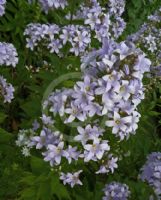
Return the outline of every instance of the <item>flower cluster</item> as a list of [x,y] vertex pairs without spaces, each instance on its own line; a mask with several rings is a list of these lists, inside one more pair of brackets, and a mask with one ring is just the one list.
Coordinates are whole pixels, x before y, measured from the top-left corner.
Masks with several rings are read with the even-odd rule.
[[125,9],[125,0],[109,0],[108,6],[111,8],[109,10],[112,16],[113,13],[113,15],[120,16],[122,15]]
[[3,16],[5,13],[5,8],[6,0],[1,0],[0,3],[0,16]]
[[84,3],[80,5],[80,7],[74,16],[71,16],[70,12],[66,17],[68,19],[72,18],[75,19],[83,19],[85,24],[90,26],[91,30],[95,32],[95,37],[100,41],[101,41],[105,38],[117,38],[121,35],[125,28],[126,24],[122,18],[121,17],[121,16],[124,11],[125,6],[125,2],[124,0],[118,1],[120,0],[110,1],[109,0],[108,7],[106,8],[102,8],[100,4],[100,3],[95,0],[90,0],[90,3],[88,3],[88,6]]
[[[21,142],[21,131],[17,143],[18,145],[26,147],[30,149],[35,147],[40,150],[45,161],[49,162],[52,167],[57,168],[61,166],[60,171],[60,179],[65,184],[69,184],[72,188],[76,185],[82,185],[79,176],[82,170],[72,173],[64,173],[63,163],[76,166],[77,162],[81,160],[86,164],[90,163],[97,162],[99,166],[95,170],[95,174],[106,174],[113,173],[118,166],[119,157],[117,153],[117,147],[120,141],[126,139],[137,131],[140,115],[138,111],[138,106],[144,98],[144,88],[142,80],[145,72],[149,72],[151,63],[144,53],[131,42],[127,41],[117,43],[113,40],[120,36],[125,27],[125,23],[121,17],[125,6],[125,2],[116,0],[115,1],[109,0],[107,8],[102,8],[100,4],[95,0],[90,0],[88,7],[85,3],[80,6],[80,10],[74,15],[74,19],[83,19],[85,25],[70,25],[62,27],[55,24],[29,24],[24,33],[27,37],[27,47],[33,50],[35,46],[40,51],[39,42],[43,46],[62,57],[63,53],[63,47],[69,48],[69,52],[73,53],[77,56],[81,56],[81,65],[82,75],[81,80],[77,81],[72,88],[67,88],[57,89],[50,94],[43,103],[43,113],[38,122],[34,123],[32,128],[33,134],[27,138],[27,143]],[[104,200],[113,198],[114,199],[126,200],[130,193],[127,186],[123,184],[113,182],[106,186]],[[102,44],[102,48],[88,52],[93,34],[96,39]],[[116,151],[111,145],[111,136],[116,142]],[[62,125],[61,130],[57,130],[60,125],[60,120],[62,120]],[[68,133],[67,125],[72,129]],[[110,135],[111,131],[114,136]]]
[[[7,66],[12,65],[14,68],[18,62],[18,55],[16,50],[13,44],[2,42],[0,42],[0,66],[6,65]],[[14,90],[13,86],[9,83],[7,83],[7,81],[4,77],[0,75],[0,97],[3,98],[4,103],[8,102],[9,104],[14,97],[13,94],[15,90]],[[0,16],[2,16],[5,12],[5,8],[6,0],[0,0]]]
[[[130,133],[134,134],[138,126],[137,124],[139,120],[140,115],[137,111],[137,107],[138,105],[144,97],[144,90],[142,82],[143,74],[150,69],[150,62],[140,50],[135,48],[134,44],[129,44],[129,47],[124,41],[115,47],[112,51],[104,55],[95,57],[93,56],[90,63],[90,58],[84,58],[83,60],[82,68],[85,73],[82,81],[77,81],[73,89],[66,89],[52,93],[44,105],[45,107],[49,107],[49,109],[54,115],[58,113],[62,116],[65,116],[64,123],[71,123],[74,121],[85,121],[89,118],[96,116],[100,118],[100,115],[106,119],[105,125],[108,127],[112,127],[112,133],[120,137],[121,141],[125,138],[129,137]],[[102,53],[104,50],[98,51]]]
[[[65,134],[61,134],[59,130],[58,132],[54,126],[53,126],[55,122],[49,117],[44,114],[41,118],[41,124],[36,121],[33,124],[33,128],[28,130],[20,130],[18,140],[17,138],[16,144],[21,147],[23,147],[22,152],[25,156],[30,156],[30,149],[34,147],[41,150],[45,161],[50,162],[50,165],[56,167],[62,165],[62,160],[66,160],[68,164],[76,163],[79,159],[84,159],[84,162],[88,162],[92,160],[95,161],[100,161],[104,157],[102,164],[96,174],[104,173],[108,174],[109,173],[113,173],[118,166],[117,165],[118,158],[113,156],[112,154],[108,154],[110,148],[107,140],[101,140],[98,136],[103,134],[104,130],[101,129],[95,126],[91,127],[89,124],[84,130],[82,127],[78,127],[79,135],[76,135],[75,138],[72,138],[74,143],[73,144],[80,141],[84,147],[84,151],[78,149],[78,147],[76,146],[67,145],[65,142]],[[68,173],[65,175],[62,171],[60,178],[64,184],[70,184],[72,188],[76,184],[82,184],[78,177],[81,171],[74,173]],[[38,136],[37,133],[39,132],[41,133]],[[89,143],[93,140],[93,144]]]
[[136,43],[138,45],[147,53],[149,57],[152,61],[153,62],[153,66],[157,66],[160,65],[161,61],[161,44],[160,46],[161,40],[161,33],[160,35],[161,29],[161,7],[159,10],[154,13],[154,14],[148,17],[148,21],[142,25],[141,29],[136,33],[130,36],[129,39]]
[[106,185],[104,189],[105,196],[104,196],[102,200],[127,200],[130,195],[129,187],[125,184],[124,184],[117,182],[111,182],[111,183]]
[[69,51],[73,53],[77,56],[80,54],[84,53],[91,41],[91,37],[89,29],[83,26],[79,25],[70,25],[62,27],[57,26],[59,25],[53,24],[49,25],[45,24],[29,24],[26,29],[24,34],[27,35],[27,47],[31,49],[32,51],[41,41],[41,45],[43,45],[49,49],[51,53],[55,53],[59,55],[63,53],[59,51],[65,46],[69,45]]
[[[37,46],[41,41],[41,44],[49,49],[51,53],[55,53],[62,56],[62,51],[60,54],[60,50],[66,45],[70,44],[69,51],[75,54],[76,56],[84,54],[89,48],[91,44],[91,36],[94,31],[95,38],[101,42],[105,39],[114,38],[118,38],[122,33],[125,28],[125,23],[121,16],[124,9],[125,5],[124,1],[118,2],[120,1],[109,2],[109,8],[102,8],[99,3],[95,0],[90,0],[90,6],[88,6],[81,4],[78,12],[72,17],[75,19],[83,19],[83,25],[70,25],[62,27],[55,24],[29,24],[26,29],[24,33],[27,37],[27,47],[33,50],[33,48]],[[71,18],[70,13],[67,18]]]
[[[90,57],[91,53],[82,59],[82,69],[84,73],[82,81],[77,81],[73,88],[68,89],[58,90],[49,95],[48,99],[44,103],[44,110],[48,110],[48,114],[44,114],[42,115],[40,124],[34,123],[33,130],[40,134],[32,135],[29,140],[30,147],[36,146],[37,149],[41,149],[44,160],[50,162],[50,166],[58,166],[62,164],[62,160],[66,160],[70,164],[82,158],[86,163],[91,162],[99,162],[99,167],[95,174],[106,173],[113,173],[118,166],[117,164],[118,158],[112,153],[116,154],[110,146],[110,142],[106,133],[106,127],[112,128],[112,133],[122,140],[129,137],[130,134],[134,134],[137,128],[140,115],[137,110],[138,105],[144,97],[144,89],[142,84],[142,80],[144,72],[149,71],[150,66],[150,62],[140,50],[135,48],[134,44],[123,42],[119,44],[107,41],[99,51],[91,52],[96,56]],[[59,115],[65,124],[77,123],[77,133],[72,138],[64,133],[57,131],[57,116]],[[71,174],[66,175],[62,175],[64,183],[68,183],[74,186]],[[76,146],[70,146],[71,138],[74,145]],[[68,144],[64,143],[67,138]],[[53,121],[52,113],[54,117]],[[80,143],[82,145],[76,145]]]
[[[62,9],[64,9],[68,4],[67,0],[38,0],[39,3],[43,11],[47,14],[49,11],[49,10],[53,10],[61,8]],[[34,0],[28,0],[28,2],[30,5],[33,1]]]
[[0,42],[0,65],[5,65],[7,66],[12,65],[14,68],[18,62],[18,57],[17,57],[18,55],[16,50],[14,46],[13,45],[13,44],[2,42]]
[[41,6],[45,13],[48,13],[49,10],[58,9],[59,8],[63,9],[68,5],[67,0],[38,0]]
[[4,99],[4,103],[8,102],[9,104],[14,97],[13,94],[14,90],[13,86],[9,83],[7,83],[6,79],[3,78],[3,76],[0,76],[0,96]]
[[22,147],[22,153],[25,157],[30,156],[31,143],[31,139],[34,135],[34,133],[33,129],[25,130],[23,129],[19,131],[18,137],[16,141],[16,145],[20,147]]
[[143,181],[147,181],[149,185],[153,187],[154,191],[158,198],[159,200],[161,197],[161,153],[159,152],[155,152],[148,155],[147,160],[144,166],[142,167],[140,177]]
[[[95,0],[92,6],[89,10],[87,15],[85,19],[85,24],[91,25],[89,26],[92,28],[90,29],[95,31],[96,35],[95,37],[100,41],[101,41],[105,38],[117,38],[121,35],[125,28],[126,24],[122,18],[120,16],[124,10],[124,7],[125,5],[121,5],[118,1],[109,1],[109,5],[110,9],[102,8],[98,2],[96,1]],[[120,1],[122,2],[124,3],[124,1]]]

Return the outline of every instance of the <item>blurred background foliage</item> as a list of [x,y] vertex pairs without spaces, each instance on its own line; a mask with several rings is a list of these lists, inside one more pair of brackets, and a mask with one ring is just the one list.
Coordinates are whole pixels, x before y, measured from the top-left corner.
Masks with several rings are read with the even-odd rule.
[[[130,152],[130,155],[126,157],[120,162],[120,166],[114,175],[99,177],[90,174],[92,170],[84,166],[86,177],[83,177],[84,186],[80,187],[76,187],[73,190],[61,184],[56,174],[38,155],[30,158],[24,158],[21,154],[20,149],[16,147],[15,140],[19,129],[23,129],[30,128],[33,121],[41,116],[41,103],[44,92],[49,83],[60,75],[72,71],[79,70],[80,60],[72,56],[61,59],[57,56],[44,51],[42,53],[32,52],[25,47],[25,38],[23,34],[26,27],[30,22],[39,23],[54,23],[62,25],[67,24],[64,15],[69,11],[74,12],[81,1],[69,0],[69,6],[64,10],[59,10],[51,12],[46,16],[42,11],[35,0],[30,6],[27,0],[7,0],[6,14],[0,18],[0,41],[11,42],[17,49],[19,56],[19,62],[16,68],[0,68],[0,73],[4,75],[16,88],[15,97],[12,103],[8,105],[0,104],[0,156],[1,160],[0,165],[0,200],[14,200],[18,199],[27,200],[64,200],[68,199],[75,200],[100,200],[103,194],[102,189],[107,181],[113,180],[128,183],[132,192],[131,200],[147,200],[151,191],[147,184],[140,182],[137,177],[139,170],[146,160],[146,155],[151,152],[161,150],[161,135],[159,135],[161,122],[160,114],[161,104],[161,84],[159,80],[155,80],[147,90],[146,98],[139,107],[142,116],[137,134],[121,145],[120,151],[125,153]],[[146,21],[147,16],[153,13],[161,4],[161,0],[127,0],[126,9],[124,14],[124,18],[127,23],[127,27],[121,39],[124,39],[128,35],[137,31],[141,25]],[[101,3],[106,4],[107,0],[102,0]],[[67,70],[69,63],[71,67]]]

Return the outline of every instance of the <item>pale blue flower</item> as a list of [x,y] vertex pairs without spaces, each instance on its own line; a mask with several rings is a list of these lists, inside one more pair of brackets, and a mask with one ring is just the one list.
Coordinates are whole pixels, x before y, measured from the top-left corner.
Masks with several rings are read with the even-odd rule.
[[106,151],[107,153],[110,149],[110,146],[108,145],[108,141],[102,140],[104,141],[100,141],[99,139],[97,140],[96,140],[92,143],[94,144],[88,144],[84,145],[85,152],[84,153],[84,161],[86,162],[90,162],[88,161],[92,160],[96,161],[98,158],[98,160],[102,159],[103,156]]
[[132,119],[131,116],[121,117],[119,113],[115,111],[114,110],[113,120],[107,120],[106,122],[106,126],[111,127],[112,127],[112,133],[115,134],[116,134],[120,131],[121,131],[125,132],[127,128],[127,125],[129,122],[130,124]]
[[45,161],[49,161],[51,166],[58,165],[61,163],[62,156],[64,155],[64,142],[61,141],[61,142],[56,145],[50,144],[47,146],[47,152],[45,152],[43,153],[44,159]]
[[93,140],[97,140],[99,136],[102,136],[104,131],[104,130],[96,126],[93,126],[93,128],[90,124],[88,125],[84,128],[83,128],[79,126],[77,129],[79,133],[79,135],[75,136],[74,139],[75,141],[79,141],[81,142],[83,146],[88,142],[86,141]]
[[12,99],[14,98],[13,94],[15,90],[13,86],[9,83],[7,83],[7,80],[2,76],[0,76],[0,95],[3,99],[4,103],[9,102],[7,103],[11,103]]
[[64,174],[66,173],[61,173],[60,180],[62,180],[64,184],[64,185],[69,184],[72,188],[76,185],[83,185],[81,181],[79,180],[79,176],[82,171],[83,170],[78,170],[80,171],[74,173],[70,173]]
[[105,187],[103,191],[104,191],[105,195],[102,199],[103,200],[128,200],[128,198],[130,195],[129,187],[125,184],[124,184],[117,182],[112,182],[110,183],[105,185]]
[[43,10],[44,10],[47,14],[49,10],[58,9],[59,8],[63,9],[68,5],[67,0],[39,0],[40,5],[41,5]]
[[154,152],[149,155],[148,154],[147,160],[144,166],[142,167],[140,176],[141,180],[148,182],[149,185],[153,187],[154,191],[158,198],[159,200],[161,197],[161,153],[159,152]]
[[68,161],[69,164],[71,164],[73,158],[73,160],[78,160],[78,159],[80,155],[80,153],[81,152],[77,151],[77,147],[72,147],[70,144],[66,150],[64,150],[64,156]]
[[108,158],[106,159],[105,160],[101,166],[100,165],[100,169],[95,173],[98,174],[108,174],[109,172],[114,173],[114,171],[117,167],[118,169],[117,160],[118,162],[118,157],[113,157],[113,155],[112,154],[108,155]]
[[0,42],[0,65],[5,65],[7,66],[12,65],[14,68],[18,62],[18,55],[16,50],[14,46],[13,45],[13,44],[2,42]]
[[5,8],[6,0],[0,0],[0,16],[3,16],[5,13]]
[[86,117],[86,115],[83,110],[79,106],[74,103],[76,102],[71,102],[71,104],[69,108],[65,109],[65,113],[69,114],[69,116],[65,121],[64,123],[70,123],[74,121],[76,119],[77,119],[81,121],[85,121]]

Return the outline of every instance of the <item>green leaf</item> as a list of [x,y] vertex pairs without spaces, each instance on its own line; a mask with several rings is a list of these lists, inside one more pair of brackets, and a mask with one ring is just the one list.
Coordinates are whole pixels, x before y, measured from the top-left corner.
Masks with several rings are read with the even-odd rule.
[[35,188],[25,188],[21,193],[21,198],[20,196],[19,200],[35,200],[35,196],[36,192],[35,193]]
[[40,183],[40,184],[37,194],[37,200],[51,200],[52,192],[51,193],[51,188],[49,184],[49,179],[46,179],[46,177],[44,177],[44,181]]
[[6,114],[2,113],[0,113],[0,123],[4,123],[3,122],[7,116]]
[[31,165],[31,168],[34,174],[39,175],[43,173],[48,172],[50,169],[48,163],[46,163],[43,159],[36,157],[32,156],[31,159],[31,163],[30,161]]
[[149,111],[149,115],[152,116],[159,116],[161,114],[159,112],[153,111]]
[[8,133],[8,132],[1,128],[0,129],[0,143],[5,143],[9,142],[12,138],[13,137],[12,134]]
[[52,174],[51,172],[51,187],[53,194],[56,194],[59,199],[59,200],[63,199],[67,200],[68,199],[70,200],[71,199],[67,189],[64,185],[60,183],[58,176],[56,174]]
[[27,102],[21,106],[21,107],[29,117],[37,116],[40,115],[41,109],[41,100],[38,96],[34,96],[29,102]]
[[25,173],[24,176],[20,181],[20,184],[21,182],[24,186],[24,184],[27,185],[31,186],[34,185],[36,178],[36,176],[31,173]]

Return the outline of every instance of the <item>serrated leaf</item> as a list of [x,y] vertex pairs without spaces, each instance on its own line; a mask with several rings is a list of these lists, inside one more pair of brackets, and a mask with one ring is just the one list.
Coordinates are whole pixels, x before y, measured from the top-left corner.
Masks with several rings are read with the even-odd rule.
[[31,159],[31,163],[30,161],[31,165],[31,168],[33,173],[37,175],[39,175],[43,173],[48,172],[50,169],[48,163],[46,163],[43,159],[36,157],[32,156]]
[[37,193],[37,200],[51,200],[52,192],[51,193],[51,188],[49,184],[49,180],[48,179],[43,182],[41,182]]
[[53,194],[57,194],[56,195],[59,199],[60,200],[64,199],[66,200],[68,200],[66,199],[71,200],[70,196],[66,187],[61,183],[60,182],[58,177],[56,176],[58,175],[53,175],[51,178],[51,187]]
[[36,176],[35,176],[31,173],[25,173],[25,175],[20,181],[20,183],[25,184],[30,186],[34,185],[35,179],[36,181]]
[[20,196],[19,200],[35,200],[36,196],[35,197],[36,192],[35,188],[26,188],[20,193],[21,197]]

